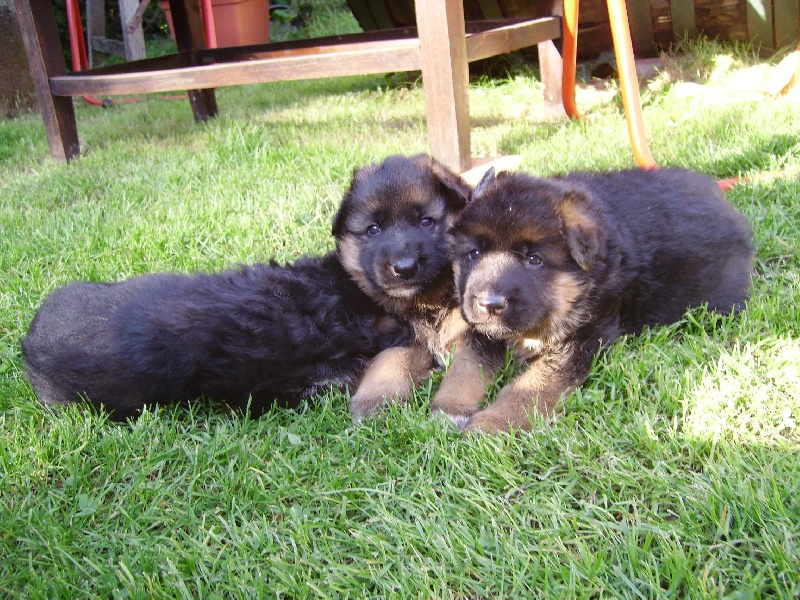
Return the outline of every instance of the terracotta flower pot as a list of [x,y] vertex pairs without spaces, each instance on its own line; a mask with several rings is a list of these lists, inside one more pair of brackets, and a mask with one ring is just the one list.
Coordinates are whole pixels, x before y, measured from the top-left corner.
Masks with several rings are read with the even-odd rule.
[[[212,0],[212,8],[216,33],[217,47],[224,47],[267,43],[269,39],[270,18],[269,13],[269,0]],[[168,0],[160,0],[160,4],[165,13],[173,39],[175,39],[170,7]]]

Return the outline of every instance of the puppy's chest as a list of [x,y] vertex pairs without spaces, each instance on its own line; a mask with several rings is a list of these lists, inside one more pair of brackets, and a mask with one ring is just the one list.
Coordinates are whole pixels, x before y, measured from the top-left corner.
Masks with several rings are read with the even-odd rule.
[[419,341],[427,347],[433,355],[442,359],[451,353],[455,344],[464,337],[468,330],[468,325],[457,308],[443,308],[435,314],[414,320],[413,325]]
[[545,351],[545,342],[537,338],[528,338],[524,337],[515,339],[510,345],[512,351],[516,360],[522,362],[529,362],[540,356]]

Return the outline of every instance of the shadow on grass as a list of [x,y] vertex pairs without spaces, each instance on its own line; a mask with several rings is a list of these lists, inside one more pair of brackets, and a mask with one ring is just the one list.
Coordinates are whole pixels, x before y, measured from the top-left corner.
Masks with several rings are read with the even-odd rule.
[[[115,99],[119,101],[106,108],[89,105],[80,98],[75,98],[74,103],[82,152],[102,150],[113,144],[138,139],[158,141],[174,141],[183,145],[204,125],[195,123],[188,97],[182,93],[145,95]],[[218,89],[216,93],[220,116],[233,121],[269,122],[269,113],[288,109],[303,110],[306,106],[309,113],[321,110],[313,105],[321,99],[335,96],[358,95],[399,87],[391,78],[379,75],[318,80],[309,80],[238,86]],[[40,114],[35,111],[21,118],[29,121],[28,125],[20,130],[20,119],[11,124],[0,123],[0,164],[18,164],[41,154],[49,155],[44,128]],[[211,125],[218,122],[218,118],[207,122]],[[410,119],[409,123],[414,124],[419,120]]]

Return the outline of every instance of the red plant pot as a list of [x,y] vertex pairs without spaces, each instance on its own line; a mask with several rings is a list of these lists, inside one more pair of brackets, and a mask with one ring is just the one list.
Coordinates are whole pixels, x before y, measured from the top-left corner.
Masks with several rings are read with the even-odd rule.
[[[269,39],[270,18],[269,13],[269,0],[212,0],[212,9],[216,34],[217,47],[224,47],[268,43]],[[170,8],[168,0],[160,0],[160,4],[165,13],[173,39],[175,38]]]

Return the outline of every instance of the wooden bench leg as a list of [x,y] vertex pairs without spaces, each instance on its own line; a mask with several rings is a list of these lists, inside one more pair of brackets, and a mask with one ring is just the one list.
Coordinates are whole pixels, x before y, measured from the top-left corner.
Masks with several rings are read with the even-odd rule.
[[448,167],[457,172],[467,171],[471,166],[470,133],[468,98],[468,69],[463,6],[463,0],[416,0],[416,16],[421,49],[422,71],[426,102],[429,145],[431,154]]
[[188,95],[193,111],[195,121],[199,123],[204,122],[218,115],[218,110],[215,93],[215,89],[204,89],[202,90],[189,90]]
[[[205,48],[204,28],[199,3],[195,0],[169,0],[177,46],[180,52],[189,51]],[[198,90],[189,90],[188,94],[194,115],[195,121],[200,122],[206,121],[210,118],[217,116],[218,110],[214,88]]]
[[38,102],[43,119],[51,154],[54,159],[64,161],[79,155],[80,151],[73,101],[72,97],[57,97],[51,93],[49,82],[50,77],[64,75],[66,68],[51,4],[52,0],[15,0],[18,19]]
[[562,118],[566,114],[563,107],[562,88],[562,58],[552,40],[548,40],[538,44],[538,55],[541,77],[544,88],[544,110],[546,120],[550,121]]

